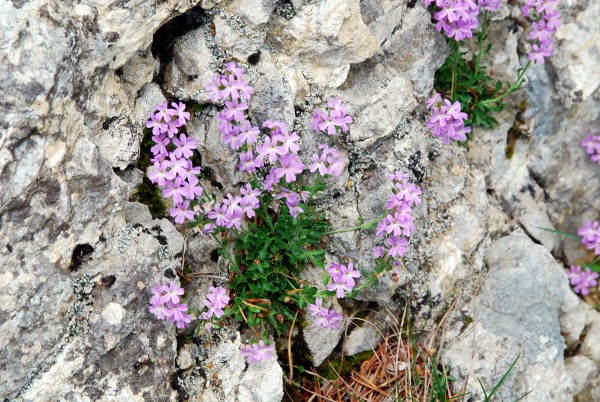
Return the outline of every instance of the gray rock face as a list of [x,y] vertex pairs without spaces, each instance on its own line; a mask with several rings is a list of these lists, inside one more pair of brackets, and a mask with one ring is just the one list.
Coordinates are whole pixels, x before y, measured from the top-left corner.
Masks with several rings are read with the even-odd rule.
[[[164,0],[150,6],[141,0],[72,3],[32,0],[1,2],[0,89],[5,106],[0,125],[0,399],[45,400],[174,400],[185,395],[196,401],[277,401],[282,399],[282,371],[276,359],[248,367],[238,352],[242,342],[234,328],[202,338],[207,344],[180,344],[173,326],[155,319],[147,310],[152,286],[174,279],[181,265],[184,237],[170,221],[151,217],[146,206],[127,201],[142,177],[136,168],[145,120],[157,103],[178,99],[209,103],[204,85],[225,59],[241,62],[255,90],[250,107],[253,124],[280,119],[301,135],[305,161],[324,139],[310,129],[311,111],[333,96],[343,99],[355,121],[349,132],[333,141],[350,163],[341,178],[329,181],[326,192],[317,199],[337,230],[381,217],[391,188],[384,172],[405,170],[423,190],[424,203],[414,209],[417,228],[398,277],[383,275],[378,288],[367,289],[358,297],[394,309],[410,301],[417,320],[445,311],[455,297],[461,297],[460,309],[474,320],[461,335],[462,321],[454,321],[445,357],[460,383],[469,375],[467,389],[478,396],[477,376],[491,388],[520,351],[521,356],[515,372],[501,390],[507,400],[531,390],[530,401],[595,400],[600,393],[597,377],[600,364],[600,318],[568,289],[563,270],[549,252],[571,265],[590,257],[578,242],[564,240],[539,228],[554,228],[574,233],[586,220],[597,219],[600,170],[577,144],[600,120],[599,64],[597,19],[600,6],[594,1],[577,0],[561,6],[566,23],[557,31],[558,47],[551,63],[529,69],[527,89],[510,99],[525,106],[525,111],[508,110],[497,116],[502,125],[492,130],[477,129],[468,148],[441,145],[425,128],[421,105],[432,89],[434,74],[449,51],[421,3],[404,0],[337,0],[280,2],[272,0]],[[222,143],[214,121],[217,106],[207,106],[188,126],[188,133],[199,141],[203,164],[212,170],[210,190],[235,193],[246,177],[235,169],[236,155]],[[507,18],[520,15],[513,5],[504,5],[493,24],[494,50],[490,56],[495,76],[510,79],[523,61],[523,32]],[[327,261],[353,261],[366,270],[373,269],[372,247],[382,241],[371,233],[350,232],[333,235]],[[154,33],[163,24],[196,5],[203,7],[202,17],[171,42],[172,58],[158,60],[150,51]],[[186,262],[197,271],[227,278],[227,264],[212,255],[216,246],[208,237],[186,237]],[[317,366],[339,345],[343,330],[327,332],[303,322],[303,335]],[[344,352],[351,354],[377,343],[378,335],[365,326],[351,332]],[[531,129],[514,142],[513,158],[506,158],[507,133],[517,121]],[[186,285],[190,302],[199,306],[212,279]],[[319,284],[322,272],[310,269],[304,274]],[[564,360],[564,347],[579,352]]]
[[[119,395],[162,399],[171,396],[169,388],[155,388],[154,384],[169,375],[175,350],[174,337],[151,329],[163,325],[147,317],[146,306],[150,279],[158,280],[163,272],[148,273],[152,262],[157,263],[158,242],[141,245],[134,239],[141,235],[133,227],[132,240],[138,249],[132,254],[146,256],[137,262],[119,258],[112,237],[125,227],[125,208],[128,196],[127,186],[112,171],[112,167],[124,168],[137,158],[142,121],[131,116],[137,91],[152,77],[153,61],[141,62],[139,52],[149,48],[154,31],[165,21],[193,6],[194,1],[164,1],[149,9],[137,1],[103,3],[96,6],[43,1],[3,2],[0,6],[0,21],[5,37],[0,54],[2,65],[0,86],[6,108],[0,123],[3,129],[0,145],[1,196],[0,201],[2,284],[0,374],[0,398],[22,396],[25,400],[97,398]],[[141,377],[130,377],[130,366],[151,350],[154,360]],[[101,281],[104,277],[117,279],[111,289],[104,287]],[[129,62],[120,79],[114,71]],[[139,72],[131,79],[131,68]],[[111,143],[112,153],[104,152]]]
[[210,32],[205,29],[196,29],[177,39],[173,47],[173,60],[167,65],[165,73],[165,88],[175,99],[192,99],[199,103],[208,103],[209,99],[208,92],[204,90],[205,85],[209,82],[213,74],[219,67],[216,56],[210,50],[207,37],[210,37]]
[[220,334],[206,334],[202,346],[188,347],[183,350],[194,362],[192,366],[188,367],[185,375],[179,380],[190,400],[201,402],[226,401],[234,400],[242,402],[277,402],[283,399],[283,389],[282,370],[275,359],[247,365],[244,358],[239,352],[242,345],[239,333],[224,334],[228,331],[221,331]]
[[497,383],[515,358],[521,354],[514,372],[508,377],[507,384],[500,391],[505,399],[513,400],[529,392],[528,399],[537,401],[570,399],[573,394],[573,381],[566,371],[563,359],[564,343],[558,318],[558,312],[569,289],[566,275],[545,248],[535,244],[523,233],[515,233],[494,242],[486,257],[489,268],[480,294],[474,301],[470,310],[474,322],[469,329],[446,349],[445,355],[447,363],[462,378],[469,376],[466,390],[479,398],[481,394],[477,378],[490,389]]

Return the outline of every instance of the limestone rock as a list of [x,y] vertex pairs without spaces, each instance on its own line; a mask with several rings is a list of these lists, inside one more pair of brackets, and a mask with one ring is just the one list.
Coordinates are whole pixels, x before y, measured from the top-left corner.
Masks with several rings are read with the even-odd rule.
[[551,60],[558,76],[556,87],[562,102],[568,108],[588,98],[600,85],[600,73],[596,67],[599,53],[600,33],[596,23],[600,17],[600,5],[596,2],[588,2],[587,7],[576,15],[572,21],[566,23],[557,30],[556,35],[557,45],[556,54]]
[[514,372],[510,375],[499,392],[506,399],[515,399],[531,391],[527,398],[538,401],[570,400],[574,393],[574,383],[566,370],[563,357],[564,343],[558,318],[558,312],[568,290],[566,275],[545,248],[535,244],[523,233],[514,233],[496,241],[488,252],[487,261],[490,271],[479,295],[472,306],[473,323],[461,337],[446,348],[445,360],[461,383],[468,376],[466,391],[476,395],[482,395],[477,378],[489,389],[495,385],[516,357],[520,356]]
[[284,19],[280,18],[278,23],[272,25],[268,33],[268,38],[277,52],[300,64],[301,68],[309,70],[315,81],[323,86],[336,87],[344,82],[350,64],[360,62],[370,57],[379,50],[379,46],[375,38],[361,19],[359,0],[326,0],[304,6],[299,11],[289,22]]
[[172,50],[173,58],[167,66],[165,73],[165,88],[174,98],[184,100],[190,99],[202,104],[210,102],[208,93],[204,88],[211,78],[219,69],[216,58],[211,51],[208,45],[208,38],[211,34],[205,29],[201,28],[192,31],[177,39]]

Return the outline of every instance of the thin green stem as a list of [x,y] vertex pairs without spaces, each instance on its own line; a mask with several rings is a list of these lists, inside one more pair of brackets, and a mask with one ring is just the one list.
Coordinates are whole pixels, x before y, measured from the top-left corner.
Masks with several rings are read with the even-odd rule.
[[349,228],[334,230],[323,233],[325,235],[329,235],[339,233],[349,232],[359,230],[371,230],[375,229],[376,225],[389,213],[385,213],[384,215],[380,216],[380,217],[368,222],[361,225]]
[[455,101],[454,96],[455,92],[456,78],[456,73],[455,69],[458,62],[458,59],[460,55],[460,51],[459,47],[458,42],[454,41],[453,43],[452,48],[453,53],[454,51],[454,60],[452,64],[452,75],[451,90],[450,99],[451,101]]
[[481,101],[481,104],[487,106],[498,102],[507,96],[515,92],[520,89],[525,77],[525,74],[531,63],[530,59],[522,70],[521,68],[516,81],[510,86],[506,90],[506,91],[494,98],[488,99]]
[[475,58],[474,66],[474,71],[479,71],[479,69],[483,55],[483,46],[484,42],[487,38],[487,29],[489,25],[489,13],[486,9],[483,14],[482,24],[481,25],[481,29],[478,34],[478,52]]
[[270,229],[273,234],[274,231],[274,226],[270,216],[268,215],[268,211],[266,206],[264,202],[261,202],[260,205],[263,216],[264,221],[266,222]]
[[229,260],[232,265],[235,265],[235,262],[227,249],[227,248],[223,242],[213,233],[212,232],[212,236],[219,245],[221,249],[223,252],[222,254]]

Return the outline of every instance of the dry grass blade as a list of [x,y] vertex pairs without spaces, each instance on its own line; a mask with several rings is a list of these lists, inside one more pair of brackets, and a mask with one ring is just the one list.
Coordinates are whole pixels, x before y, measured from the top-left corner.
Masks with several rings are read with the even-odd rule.
[[331,368],[338,376],[332,380],[327,380],[315,372],[309,372],[314,378],[303,383],[304,389],[311,393],[304,400],[350,402],[429,401],[438,399],[440,394],[444,401],[452,398],[445,374],[445,368],[439,364],[439,346],[444,337],[446,322],[450,314],[458,303],[459,297],[450,307],[438,324],[428,332],[421,331],[419,336],[414,335],[407,309],[404,311],[400,320],[392,315],[394,333],[385,336],[380,332],[383,341],[375,348],[373,356],[362,362],[359,368],[353,369],[349,376],[343,377],[332,366]]

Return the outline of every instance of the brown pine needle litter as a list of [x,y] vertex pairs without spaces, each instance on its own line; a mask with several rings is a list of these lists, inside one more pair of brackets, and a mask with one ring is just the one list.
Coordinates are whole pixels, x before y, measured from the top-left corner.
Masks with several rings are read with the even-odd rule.
[[458,302],[456,299],[440,322],[424,337],[415,337],[409,321],[406,327],[407,311],[405,310],[400,323],[396,320],[395,331],[391,334],[382,337],[382,342],[373,350],[374,354],[344,378],[333,366],[329,366],[337,375],[335,379],[329,380],[321,376],[314,368],[306,372],[310,376],[305,376],[301,384],[296,384],[302,391],[301,401],[370,402],[406,402],[452,401],[465,395],[460,393],[453,396],[449,386],[445,368],[439,358],[441,352],[437,346],[443,342],[447,318]]
[[359,371],[353,370],[348,379],[339,378],[332,380],[326,380],[315,371],[309,372],[313,377],[312,381],[307,381],[301,386],[304,391],[302,401],[343,401],[360,402],[367,401],[371,402],[388,401],[422,401],[428,398],[425,385],[433,382],[430,371],[423,357],[431,355],[424,344],[417,345],[423,348],[421,352],[415,352],[409,340],[399,340],[396,335],[385,337],[382,343],[378,346],[374,355],[362,363]]

